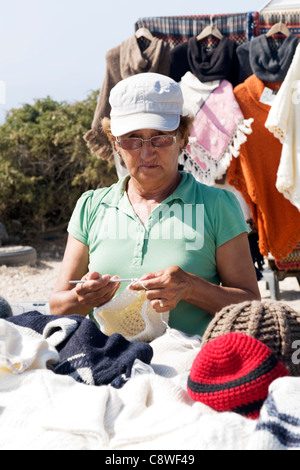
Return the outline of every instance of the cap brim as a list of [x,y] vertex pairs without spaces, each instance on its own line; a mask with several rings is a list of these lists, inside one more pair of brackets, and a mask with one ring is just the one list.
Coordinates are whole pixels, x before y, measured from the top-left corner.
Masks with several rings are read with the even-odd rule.
[[180,122],[180,115],[174,114],[165,114],[143,113],[133,114],[125,116],[117,117],[111,117],[111,131],[113,136],[118,137],[129,133],[135,131],[145,129],[157,130],[166,131],[172,131],[176,130],[179,126]]

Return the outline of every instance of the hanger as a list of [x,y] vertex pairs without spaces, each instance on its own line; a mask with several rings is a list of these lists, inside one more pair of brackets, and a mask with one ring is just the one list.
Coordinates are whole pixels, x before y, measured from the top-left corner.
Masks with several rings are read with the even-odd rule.
[[142,20],[141,21],[142,26],[135,32],[135,35],[137,39],[144,38],[150,41],[151,42],[153,41],[154,37],[149,29],[145,27]]
[[197,37],[197,40],[200,41],[210,36],[213,36],[221,40],[224,37],[221,32],[216,26],[213,22],[213,16],[211,16],[210,21],[210,25],[205,28]]
[[280,33],[287,37],[291,36],[291,32],[285,23],[283,23],[282,19],[282,15],[281,13],[280,22],[276,23],[266,34],[266,37],[269,38],[272,36],[277,34]]

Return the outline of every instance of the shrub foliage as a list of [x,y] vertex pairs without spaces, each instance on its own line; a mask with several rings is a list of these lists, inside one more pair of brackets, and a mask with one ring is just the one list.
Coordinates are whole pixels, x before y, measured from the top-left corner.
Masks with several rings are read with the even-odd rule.
[[111,185],[117,178],[114,165],[99,159],[89,151],[82,137],[90,127],[95,110],[98,92],[94,91],[84,101],[71,104],[64,102],[56,102],[49,97],[36,100],[33,105],[25,104],[21,109],[14,109],[9,112],[5,122],[0,128],[0,222],[4,223],[10,233],[30,239],[48,231],[65,228],[77,201],[81,194],[87,190]]

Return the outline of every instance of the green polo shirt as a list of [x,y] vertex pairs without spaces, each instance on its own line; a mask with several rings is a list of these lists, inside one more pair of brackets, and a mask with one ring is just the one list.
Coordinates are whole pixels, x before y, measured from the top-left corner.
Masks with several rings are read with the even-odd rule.
[[[175,192],[152,211],[145,225],[138,218],[127,196],[126,188],[129,175],[110,187],[87,191],[78,201],[69,224],[68,231],[72,236],[88,246],[90,255],[89,270],[104,274],[117,275],[123,278],[140,278],[145,274],[176,265],[186,271],[217,285],[220,281],[216,265],[216,249],[231,239],[244,232],[249,232],[249,228],[245,221],[239,202],[231,192],[207,186],[196,181],[192,175],[182,172],[182,179]],[[212,318],[207,312],[182,301],[170,314],[169,325],[186,333],[202,335]],[[123,284],[121,289],[127,288]]]

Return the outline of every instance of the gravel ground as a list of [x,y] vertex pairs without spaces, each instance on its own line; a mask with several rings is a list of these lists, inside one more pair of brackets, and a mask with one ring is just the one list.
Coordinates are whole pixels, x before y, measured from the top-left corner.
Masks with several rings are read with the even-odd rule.
[[8,267],[4,265],[0,265],[0,295],[6,299],[11,304],[17,303],[38,302],[48,302],[55,285],[59,272],[66,242],[66,236],[60,235],[51,240],[44,240],[36,245],[32,245],[36,248],[38,258],[35,266],[28,266]]
[[5,298],[10,303],[28,302],[37,301],[48,301],[50,295],[55,285],[58,275],[61,263],[60,261],[52,260],[45,262],[39,262],[36,267],[23,266],[21,267],[12,267],[0,266],[0,295]]
[[[56,239],[45,241],[37,246],[38,260],[36,265],[32,267],[28,266],[12,267],[0,266],[0,295],[4,297],[10,304],[22,304],[30,302],[47,303],[55,285],[60,268],[66,241],[66,236],[61,236]],[[281,301],[286,303],[300,313],[300,289],[296,278],[288,278],[280,282]],[[266,288],[266,282],[260,281],[259,285],[263,299],[270,299],[270,293]]]

